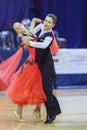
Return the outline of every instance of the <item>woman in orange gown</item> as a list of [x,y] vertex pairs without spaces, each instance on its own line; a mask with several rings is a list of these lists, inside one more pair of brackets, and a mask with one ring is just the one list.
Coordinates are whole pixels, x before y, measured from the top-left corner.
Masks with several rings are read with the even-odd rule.
[[[22,120],[22,110],[24,105],[28,105],[28,104],[32,105],[35,104],[39,105],[45,101],[46,101],[46,97],[43,90],[42,84],[42,80],[41,73],[39,69],[38,65],[35,60],[35,48],[28,47],[29,51],[29,56],[25,62],[13,76],[12,76],[10,85],[9,86],[6,92],[6,95],[11,99],[13,103],[18,105],[18,107],[14,114],[15,114],[17,118],[18,117],[21,122]],[[23,30],[25,28],[19,23],[15,23],[14,27],[17,33],[18,32],[22,31],[18,29],[22,29],[24,34],[24,33],[28,34],[29,33],[25,30]],[[24,35],[25,41],[26,39],[26,38]],[[28,39],[31,40],[31,38]],[[17,28],[18,27],[20,28]]]
[[[22,121],[22,109],[24,105],[28,105],[29,104],[34,105],[32,104],[37,104],[37,105],[36,109],[40,109],[39,105],[45,101],[46,101],[46,97],[43,90],[42,83],[41,73],[40,73],[37,63],[35,61],[35,49],[33,48],[28,47],[30,54],[26,61],[12,77],[11,79],[10,77],[10,85],[6,92],[6,95],[15,103],[13,104],[17,104],[18,106],[17,110],[15,112],[16,118],[17,116],[19,120]],[[17,28],[15,29],[17,33],[19,33],[24,34],[25,32],[28,33],[20,23],[16,23],[14,28]],[[26,37],[24,37],[25,39],[26,41]],[[14,66],[16,63],[15,61]],[[22,28],[22,33],[21,31]],[[15,60],[15,55],[14,58]],[[16,56],[18,56],[17,54]],[[29,39],[30,41],[30,38]]]

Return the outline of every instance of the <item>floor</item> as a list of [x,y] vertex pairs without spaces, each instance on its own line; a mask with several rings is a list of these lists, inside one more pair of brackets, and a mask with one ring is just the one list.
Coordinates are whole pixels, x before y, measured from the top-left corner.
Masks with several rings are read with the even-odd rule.
[[62,112],[62,114],[61,114],[55,119],[53,123],[48,125],[44,124],[44,122],[46,115],[45,108],[43,104],[41,108],[42,121],[38,121],[32,116],[32,112],[35,107],[36,106],[28,106],[24,107],[23,112],[23,118],[24,122],[22,123],[18,122],[13,113],[15,111],[16,107],[16,105],[13,105],[11,101],[5,96],[5,92],[0,93],[0,130],[87,130],[87,95],[87,89],[70,89],[72,90],[67,89],[63,90],[61,89],[57,90],[59,89],[55,90],[54,89],[54,93],[58,100],[60,104]]

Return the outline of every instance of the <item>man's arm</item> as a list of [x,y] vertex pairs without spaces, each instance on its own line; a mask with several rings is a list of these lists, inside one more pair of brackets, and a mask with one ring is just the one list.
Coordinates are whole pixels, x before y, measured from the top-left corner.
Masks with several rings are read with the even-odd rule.
[[[26,41],[28,41],[27,44],[28,45],[32,47],[45,49],[46,48],[47,48],[53,39],[53,38],[48,36],[48,38],[47,36],[43,42],[29,41],[27,36],[26,39],[25,37]],[[37,18],[33,18],[30,26],[29,29],[30,32],[33,32],[33,35],[35,35],[35,33],[39,31],[42,27],[42,24],[43,21],[42,20]],[[37,25],[36,28],[35,25],[37,23],[41,23],[41,24]],[[34,30],[34,26],[35,28]]]
[[[29,41],[28,39],[28,45],[32,47],[45,49],[46,48],[47,48],[53,39],[53,38],[48,36],[48,38],[47,36],[43,42]],[[33,18],[31,24],[31,26],[34,30],[34,34],[36,34],[41,28],[42,30],[42,20],[37,18]],[[34,28],[34,27],[36,23],[41,23],[38,25]]]
[[44,49],[48,47],[51,42],[52,42],[53,38],[48,36],[48,38],[47,36],[43,42],[37,42],[31,41],[29,42],[29,46],[37,48],[41,48]]

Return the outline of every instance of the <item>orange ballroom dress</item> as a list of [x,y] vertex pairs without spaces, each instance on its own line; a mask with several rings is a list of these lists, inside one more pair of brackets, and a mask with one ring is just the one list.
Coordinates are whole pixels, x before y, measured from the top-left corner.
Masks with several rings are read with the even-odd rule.
[[30,104],[28,105],[40,104],[44,103],[46,101],[46,97],[44,91],[43,92],[42,81],[41,73],[38,66],[38,65],[35,61],[35,48],[33,48],[29,47],[29,51],[30,55],[29,56],[25,62],[12,77],[10,83],[10,84],[7,90],[6,89],[6,94],[11,101],[15,104],[22,105],[26,105]]
[[21,60],[23,51],[23,47],[21,47],[18,51],[14,52],[16,53],[14,54],[7,59],[1,62],[3,63],[0,63],[0,92],[1,92],[5,90],[9,87],[11,77],[13,76],[16,71],[17,68]]

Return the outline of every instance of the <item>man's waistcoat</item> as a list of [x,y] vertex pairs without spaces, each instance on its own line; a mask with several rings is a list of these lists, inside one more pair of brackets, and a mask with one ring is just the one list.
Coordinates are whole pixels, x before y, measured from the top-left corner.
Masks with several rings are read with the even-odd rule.
[[[52,58],[52,56],[50,52],[50,46],[52,42],[51,42],[49,46],[48,47],[44,49],[38,48],[36,48],[36,61],[40,63],[44,63],[48,58]],[[48,32],[44,34],[39,37],[38,36],[37,42],[43,42],[46,37],[48,36],[53,38],[53,36],[52,32]]]

